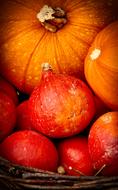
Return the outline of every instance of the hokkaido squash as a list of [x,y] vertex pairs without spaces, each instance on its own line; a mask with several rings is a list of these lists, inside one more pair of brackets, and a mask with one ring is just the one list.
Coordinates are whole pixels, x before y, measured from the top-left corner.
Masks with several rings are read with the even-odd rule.
[[115,21],[106,27],[99,33],[97,35],[93,43],[88,52],[88,54],[85,60],[85,75],[87,80],[89,84],[93,90],[101,99],[108,106],[113,110],[118,110],[118,60],[118,21]]
[[22,91],[27,93],[31,93],[31,92],[40,79],[41,75],[41,65],[43,62],[47,62],[52,65],[53,70],[57,72],[70,74],[79,76],[80,78],[84,78],[83,66],[84,60],[91,43],[99,31],[108,24],[114,19],[114,11],[112,5],[112,0],[64,0],[66,1],[58,0],[1,0],[0,3],[0,73],[18,88]]

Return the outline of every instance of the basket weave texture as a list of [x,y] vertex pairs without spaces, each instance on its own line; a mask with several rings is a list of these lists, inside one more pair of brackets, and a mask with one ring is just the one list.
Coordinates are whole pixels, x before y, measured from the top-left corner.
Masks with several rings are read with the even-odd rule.
[[56,190],[60,189],[61,190],[72,189],[87,190],[85,189],[96,190],[118,190],[118,176],[107,177],[99,176],[72,176],[64,175],[52,172],[31,168],[15,165],[6,160],[1,157],[0,158],[0,189],[7,190],[23,190],[27,189],[31,190],[42,190],[46,189],[51,190]]

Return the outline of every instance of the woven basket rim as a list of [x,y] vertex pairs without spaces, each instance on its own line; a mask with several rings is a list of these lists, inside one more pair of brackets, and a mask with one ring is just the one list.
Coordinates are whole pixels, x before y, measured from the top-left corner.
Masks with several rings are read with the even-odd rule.
[[13,190],[34,189],[50,189],[48,190],[55,189],[79,189],[83,190],[88,189],[93,189],[114,190],[118,190],[118,176],[109,176],[111,177],[105,176],[72,176],[63,174],[59,174],[55,172],[46,171],[39,169],[28,167],[18,165],[14,164],[7,160],[1,157],[0,158],[0,184],[5,185],[3,186],[9,190]]

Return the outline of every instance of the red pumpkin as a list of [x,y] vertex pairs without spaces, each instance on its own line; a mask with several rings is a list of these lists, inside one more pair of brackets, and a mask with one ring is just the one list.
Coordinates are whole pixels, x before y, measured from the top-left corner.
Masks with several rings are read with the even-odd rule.
[[66,174],[71,175],[75,175],[79,176],[83,175],[87,175],[89,176],[94,174],[94,171],[91,158],[90,157],[88,146],[88,142],[86,137],[82,137],[76,136],[78,137],[74,137],[70,138],[60,141],[58,145],[59,159],[59,164],[64,167]]
[[89,84],[93,90],[107,106],[113,110],[118,110],[118,61],[118,21],[116,21],[111,24],[102,30],[96,37],[91,47],[85,60],[85,75],[87,80]]
[[76,74],[80,77],[84,77],[83,67],[84,59],[87,53],[89,47],[98,32],[109,23],[114,19],[114,12],[111,0],[98,0],[100,1],[92,0],[65,0],[67,1],[57,0],[54,1],[50,0],[39,0],[41,1],[33,0],[9,0],[2,0],[0,3],[0,73],[4,76],[10,81],[19,89],[24,92],[29,93],[33,90],[34,86],[37,85],[41,75],[41,66],[42,62],[49,62],[52,66],[54,71],[64,73],[72,74]]
[[16,112],[15,105],[11,98],[3,92],[0,89],[0,142],[4,140],[13,130],[15,126],[16,122]]
[[10,97],[11,97],[15,104],[16,105],[18,105],[19,99],[18,101],[18,96],[15,88],[13,87],[15,86],[13,86],[6,80],[0,76],[0,90],[1,90],[5,93]]
[[96,171],[100,171],[101,169],[101,173],[100,174],[108,176],[113,176],[118,175],[118,112],[108,112],[101,116],[95,121],[90,130],[88,141],[89,150],[94,168]]
[[95,113],[95,105],[93,96],[91,91],[85,83],[81,80],[71,76],[67,75],[54,73],[51,68],[49,64],[45,64],[43,65],[44,67],[42,73],[42,77],[40,82],[38,86],[34,89],[28,101],[29,107],[29,112],[34,128],[44,134],[48,136],[57,138],[71,136],[80,132],[86,128],[92,119]]
[[28,105],[28,100],[24,100],[26,101],[22,101],[17,107],[16,109],[17,123],[16,121],[17,130],[27,130],[25,129],[31,130],[33,127],[30,119]]
[[0,156],[1,156],[12,162],[12,163],[30,167],[38,168],[40,169],[52,171],[56,171],[58,162],[58,154],[54,144],[49,139],[42,135],[33,131],[29,130],[22,130],[24,131],[20,131],[13,133],[4,140],[0,145]]

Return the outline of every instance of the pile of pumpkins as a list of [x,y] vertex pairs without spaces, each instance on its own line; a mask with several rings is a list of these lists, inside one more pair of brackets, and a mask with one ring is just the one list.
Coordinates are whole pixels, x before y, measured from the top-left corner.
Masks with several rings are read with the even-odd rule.
[[[55,171],[58,165],[58,157],[55,149],[45,138],[49,138],[49,141],[64,139],[72,141],[67,138],[75,138],[73,143],[78,144],[76,135],[80,135],[88,126],[89,134],[89,151],[91,152],[95,170],[102,170],[104,175],[118,175],[116,164],[118,157],[118,90],[117,86],[118,82],[118,16],[117,12],[118,8],[118,3],[114,0],[71,0],[67,0],[63,1],[59,0],[54,1],[50,0],[8,0],[0,2],[0,89],[0,125],[0,155],[18,164],[23,164],[28,166],[37,167],[37,165],[31,165],[27,162],[21,160],[23,153],[17,153],[23,151],[21,145],[25,140],[21,143],[17,142],[18,140],[31,135],[31,139],[38,137],[35,133],[39,133],[39,138],[44,138],[44,143],[41,147],[47,144],[52,147],[50,150],[45,146],[45,152],[47,149],[47,155],[43,152],[40,157],[45,160],[52,149],[52,159],[47,159],[49,167],[45,166],[41,168],[42,162],[39,164],[38,168]],[[97,147],[99,141],[104,141],[103,136],[105,136],[107,143],[103,146],[109,148],[109,152],[105,161],[113,166],[110,168],[104,168],[103,156],[100,163],[96,163],[100,156],[98,152],[94,151],[93,143]],[[91,164],[87,172],[71,165],[70,161],[65,162],[63,158],[60,163],[64,168],[68,174],[73,175],[93,175],[94,173]],[[63,146],[67,150],[69,145],[65,145],[61,142],[58,149],[61,155],[66,154],[63,150]],[[11,142],[8,136],[15,134],[14,130],[22,132],[17,136],[11,137]],[[88,142],[82,139],[82,145],[77,146],[84,146],[84,151],[88,145]],[[19,93],[27,97],[27,101],[20,100]],[[113,135],[108,142],[106,137],[108,132]],[[99,126],[104,128],[98,130],[92,126]],[[106,127],[107,123],[110,129],[105,133]],[[105,134],[99,139],[97,139],[101,133]],[[29,135],[28,130],[34,131]],[[18,159],[14,158],[15,151]],[[37,147],[41,144],[36,140],[35,144],[39,143]],[[115,146],[114,150],[109,146]],[[28,153],[29,158],[33,155]],[[39,159],[38,155],[34,162]],[[13,149],[16,143],[17,148]],[[86,164],[84,170],[90,160]]]

